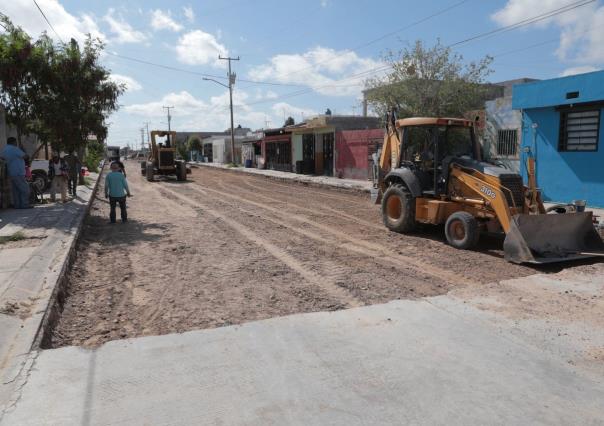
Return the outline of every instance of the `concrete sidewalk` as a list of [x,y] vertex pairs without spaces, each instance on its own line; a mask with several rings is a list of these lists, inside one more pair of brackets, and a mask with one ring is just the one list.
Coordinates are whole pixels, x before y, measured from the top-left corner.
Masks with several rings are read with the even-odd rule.
[[541,424],[556,425],[604,423],[604,385],[602,378],[574,368],[561,357],[546,353],[518,338],[517,332],[485,319],[485,314],[450,297],[414,301],[403,301],[330,313],[303,314],[211,330],[110,342],[95,350],[70,347],[33,353],[24,373],[27,378],[20,389],[14,405],[4,412],[3,425],[106,425],[115,424],[180,425],[203,424],[253,425],[305,425],[420,424],[425,425],[514,424]]
[[287,172],[252,168],[236,167],[230,167],[224,164],[212,163],[190,162],[190,164],[202,167],[216,168],[235,172],[263,176],[269,178],[283,181],[300,183],[312,186],[332,187],[336,188],[356,191],[365,193],[369,193],[372,186],[372,182],[367,180],[341,179],[336,177],[320,176],[304,175]]
[[4,406],[9,400],[15,388],[19,386],[19,373],[24,367],[36,338],[40,338],[41,326],[49,310],[58,281],[64,272],[71,252],[74,247],[84,219],[90,205],[98,178],[98,174],[90,174],[91,187],[79,186],[77,198],[65,204],[55,203],[40,205],[28,210],[0,210],[0,236],[8,237],[17,234],[22,239],[0,244],[0,407]]

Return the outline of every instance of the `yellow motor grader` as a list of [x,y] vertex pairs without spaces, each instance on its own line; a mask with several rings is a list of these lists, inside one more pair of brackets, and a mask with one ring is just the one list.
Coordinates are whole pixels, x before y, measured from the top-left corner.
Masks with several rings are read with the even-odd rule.
[[446,241],[458,249],[469,249],[476,245],[482,232],[506,234],[503,246],[506,260],[516,263],[548,263],[604,255],[604,243],[594,227],[591,212],[556,213],[547,214],[535,181],[535,161],[530,154],[526,165],[529,178],[528,187],[524,185],[521,176],[509,170],[482,160],[481,149],[474,132],[474,123],[470,120],[455,118],[410,118],[398,120],[391,112],[387,117],[386,133],[381,153],[374,155],[374,186],[372,197],[376,204],[381,201],[382,218],[386,227],[394,232],[407,233],[413,231],[417,224],[444,224]]
[[[141,174],[146,177],[148,181],[153,181],[155,175],[172,175],[176,176],[178,181],[185,181],[187,176],[187,171],[186,162],[176,160],[176,131],[159,131],[155,130],[150,133],[149,153],[146,161],[141,161]],[[159,142],[155,139],[159,137],[166,137],[165,142]]]

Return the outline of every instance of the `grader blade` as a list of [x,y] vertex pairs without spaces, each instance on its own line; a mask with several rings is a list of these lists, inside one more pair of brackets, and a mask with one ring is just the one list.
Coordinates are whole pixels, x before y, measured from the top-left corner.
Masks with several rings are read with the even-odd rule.
[[592,212],[584,212],[580,213],[552,214],[527,215],[524,214],[513,216],[510,229],[506,236],[503,247],[506,260],[515,263],[531,263],[538,264],[559,262],[592,257],[604,256],[604,243],[592,224]]

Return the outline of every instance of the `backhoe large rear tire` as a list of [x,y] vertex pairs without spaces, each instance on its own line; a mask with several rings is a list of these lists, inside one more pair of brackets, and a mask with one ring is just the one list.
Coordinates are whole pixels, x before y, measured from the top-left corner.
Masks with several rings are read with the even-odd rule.
[[385,192],[382,201],[382,211],[383,223],[389,230],[400,233],[407,233],[412,231],[416,228],[415,213],[416,206],[415,199],[406,187],[402,184],[392,184]]
[[462,211],[451,214],[445,223],[445,233],[447,241],[450,245],[456,248],[465,250],[473,248],[478,242],[480,235],[480,230],[476,218],[468,212]]
[[147,163],[146,168],[146,177],[147,181],[152,182],[154,181],[154,168],[152,163]]

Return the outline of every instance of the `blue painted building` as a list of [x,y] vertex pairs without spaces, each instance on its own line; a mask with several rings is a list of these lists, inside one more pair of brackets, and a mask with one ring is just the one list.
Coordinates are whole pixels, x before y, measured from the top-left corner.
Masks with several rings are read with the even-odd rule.
[[521,171],[526,183],[526,160],[528,155],[534,155],[537,163],[537,182],[543,193],[545,201],[562,202],[569,202],[575,199],[585,199],[592,207],[604,207],[604,131],[600,128],[604,107],[604,70],[589,73],[517,85],[513,89],[512,107],[522,111],[522,128]]

